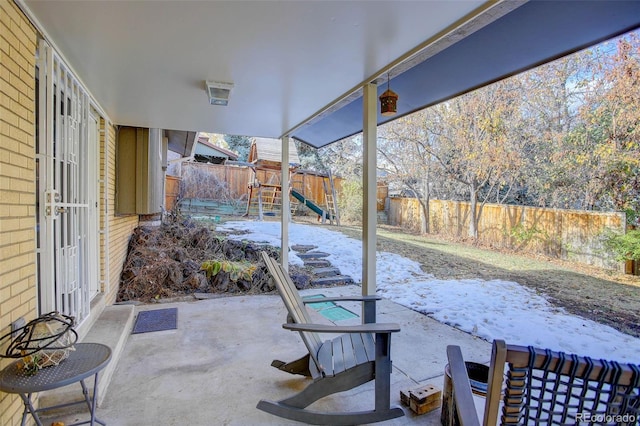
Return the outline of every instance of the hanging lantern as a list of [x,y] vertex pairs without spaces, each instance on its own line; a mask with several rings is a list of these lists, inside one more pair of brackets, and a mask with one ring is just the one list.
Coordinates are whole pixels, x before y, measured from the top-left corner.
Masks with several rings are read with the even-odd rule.
[[389,85],[389,77],[388,75],[387,89],[379,98],[381,105],[381,114],[384,116],[392,116],[396,114],[397,110],[397,101],[399,97],[396,93],[390,90]]

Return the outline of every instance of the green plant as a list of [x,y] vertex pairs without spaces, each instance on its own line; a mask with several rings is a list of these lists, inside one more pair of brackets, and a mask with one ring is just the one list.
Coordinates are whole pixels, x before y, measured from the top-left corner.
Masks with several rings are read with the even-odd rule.
[[253,272],[258,268],[249,262],[245,261],[237,261],[237,262],[225,260],[209,260],[203,262],[200,269],[205,271],[208,279],[216,275],[222,271],[229,274],[230,280],[234,282],[240,279],[247,281],[251,281]]
[[345,179],[342,183],[342,188],[339,199],[340,216],[342,220],[349,222],[362,222],[363,202],[362,200],[363,194],[362,182],[360,180],[352,179]]
[[543,232],[534,226],[530,228],[526,228],[522,223],[519,223],[511,229],[508,235],[515,240],[519,244],[527,243],[531,241]]
[[629,209],[624,209],[624,210],[626,217],[626,221],[627,225],[631,225],[633,226],[639,223],[640,223],[640,211],[636,210],[637,209],[627,208]]
[[624,234],[611,234],[606,237],[604,244],[607,249],[613,252],[617,261],[640,260],[640,230],[631,230]]

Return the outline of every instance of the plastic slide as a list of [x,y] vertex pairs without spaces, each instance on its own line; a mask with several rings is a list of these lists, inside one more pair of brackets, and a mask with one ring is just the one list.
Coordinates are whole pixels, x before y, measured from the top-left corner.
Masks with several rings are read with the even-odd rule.
[[305,197],[297,191],[292,189],[290,194],[293,196],[307,207],[317,214],[321,217],[327,219],[329,218],[329,214],[313,202]]

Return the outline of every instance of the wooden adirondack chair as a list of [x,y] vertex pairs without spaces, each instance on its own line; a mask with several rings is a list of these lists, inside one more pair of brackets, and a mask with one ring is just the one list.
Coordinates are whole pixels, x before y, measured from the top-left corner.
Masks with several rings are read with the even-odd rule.
[[[493,346],[484,412],[483,425],[525,425],[529,424],[546,425],[601,424],[637,425],[640,420],[640,365],[626,364],[561,353],[543,349],[505,344],[503,340],[495,340]],[[454,403],[449,414],[449,424],[480,426],[466,369],[459,346],[448,346],[447,351],[452,387],[448,390],[445,382],[445,396],[452,390]],[[500,406],[502,413],[498,422]],[[444,403],[442,410],[448,409]]]
[[[283,324],[283,328],[300,332],[303,341],[309,352],[300,359],[287,363],[276,360],[272,361],[272,366],[292,374],[300,374],[314,379],[308,386],[298,394],[276,402],[263,400],[258,403],[257,408],[280,417],[312,424],[346,425],[377,422],[403,416],[402,408],[390,406],[390,376],[391,372],[390,345],[391,333],[400,331],[398,324],[366,324],[351,326],[340,326],[313,324],[303,301],[285,269],[276,261],[263,252],[262,256],[274,280],[288,311],[287,323]],[[373,410],[341,413],[326,413],[304,409],[309,405],[323,397],[359,386],[375,379],[375,405]],[[380,299],[376,296],[353,298],[315,298],[308,303],[345,300],[370,301]],[[337,338],[323,342],[317,333],[342,333]]]

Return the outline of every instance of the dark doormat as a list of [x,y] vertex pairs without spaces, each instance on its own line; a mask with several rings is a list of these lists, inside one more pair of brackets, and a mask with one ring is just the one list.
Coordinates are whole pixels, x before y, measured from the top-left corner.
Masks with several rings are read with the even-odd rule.
[[167,308],[165,309],[161,309],[145,311],[142,311],[138,313],[132,332],[134,334],[158,331],[176,329],[177,327],[177,308]]

